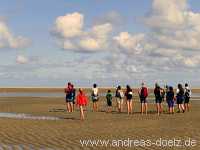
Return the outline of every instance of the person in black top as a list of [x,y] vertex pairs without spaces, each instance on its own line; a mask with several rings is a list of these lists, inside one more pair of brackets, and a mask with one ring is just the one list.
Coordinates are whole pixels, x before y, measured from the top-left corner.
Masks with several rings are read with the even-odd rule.
[[171,86],[170,85],[169,89],[166,94],[166,99],[168,106],[168,110],[169,114],[173,114],[174,112],[174,100],[175,100],[173,87]]
[[132,104],[133,92],[130,86],[128,84],[126,87],[126,93],[125,94],[127,102],[127,110],[128,114],[131,114],[132,112],[132,108],[133,110]]
[[176,97],[178,108],[178,114],[182,109],[183,114],[185,111],[184,104],[183,103],[185,98],[184,94],[184,90],[182,86],[182,84],[178,84],[177,92],[176,93]]
[[186,82],[185,87],[185,92],[184,96],[185,94],[185,99],[184,104],[186,112],[187,110],[188,112],[190,107],[189,103],[191,95],[191,89],[190,89],[188,84]]
[[160,115],[161,112],[162,114],[162,101],[161,88],[160,87],[156,82],[154,91],[156,106],[158,116],[159,115]]

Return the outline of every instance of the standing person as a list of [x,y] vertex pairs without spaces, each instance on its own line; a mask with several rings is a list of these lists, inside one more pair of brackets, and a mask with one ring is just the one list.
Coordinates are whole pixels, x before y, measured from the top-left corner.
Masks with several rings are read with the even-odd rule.
[[73,103],[72,90],[72,85],[69,81],[66,88],[65,87],[66,99],[67,111],[70,112],[72,112]]
[[[164,88],[159,89],[161,90],[161,94],[162,102],[166,101],[165,100],[165,98],[166,92]],[[163,107],[162,106],[162,108],[163,108]]]
[[116,90],[116,94],[115,95],[117,103],[118,112],[121,113],[123,108],[123,101],[124,95],[123,90],[122,90],[120,85],[119,85]]
[[156,82],[154,92],[156,105],[157,113],[159,116],[160,114],[161,112],[162,114],[162,103],[161,105],[162,101],[161,88],[160,87]]
[[128,115],[132,113],[133,106],[132,105],[133,92],[130,86],[128,84],[126,87],[125,97],[126,95],[127,105],[127,109]]
[[91,95],[93,104],[93,111],[97,112],[98,110],[98,99],[99,99],[98,95],[98,91],[97,84],[93,84],[92,93]]
[[169,89],[166,94],[166,99],[168,106],[168,110],[169,114],[174,114],[174,104],[175,96],[174,91],[172,86],[170,86]]
[[187,111],[189,111],[189,103],[190,99],[192,92],[191,94],[191,89],[190,89],[188,84],[186,82],[185,87],[185,99],[184,104],[186,112]]
[[144,110],[146,114],[147,115],[148,108],[147,103],[147,99],[146,99],[148,96],[148,90],[144,83],[142,83],[142,86],[138,92],[140,98],[141,106],[141,113],[143,116]]
[[108,108],[107,107],[107,112],[112,112],[112,95],[111,90],[108,90],[106,96],[107,102],[107,106]]
[[178,108],[178,112],[179,114],[182,109],[183,114],[185,112],[184,103],[183,105],[184,99],[184,90],[182,86],[182,84],[178,84],[177,92],[176,93],[176,97]]
[[77,95],[76,102],[77,106],[79,106],[80,112],[80,120],[84,120],[85,118],[84,112],[84,108],[87,104],[88,101],[86,96],[81,88],[79,90],[79,94]]
[[73,112],[75,107],[74,106],[76,102],[75,103],[76,97],[76,89],[75,89],[73,84],[71,85],[72,87],[72,92],[71,90],[72,94],[72,101],[73,99],[72,112]]

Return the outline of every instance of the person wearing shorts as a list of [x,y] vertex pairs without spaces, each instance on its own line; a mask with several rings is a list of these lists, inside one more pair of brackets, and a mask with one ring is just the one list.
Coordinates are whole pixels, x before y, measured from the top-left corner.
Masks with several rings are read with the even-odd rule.
[[174,98],[175,100],[174,96],[174,92],[173,87],[170,86],[169,89],[166,94],[166,99],[168,106],[168,110],[169,114],[174,114]]
[[147,102],[148,90],[144,83],[142,83],[142,87],[140,88],[138,92],[141,104],[141,112],[142,116],[145,110],[146,114],[147,116],[148,107]]
[[183,114],[185,112],[184,103],[183,105],[184,99],[184,90],[182,86],[182,84],[178,84],[177,92],[175,93],[177,93],[176,97],[178,108],[178,114],[182,109]]
[[162,102],[161,89],[160,87],[156,82],[154,91],[156,106],[158,116],[159,115],[160,115],[161,112],[162,114]]
[[127,109],[128,115],[131,114],[132,114],[132,110],[133,108],[132,104],[133,92],[130,86],[128,85],[127,85],[125,94],[127,102]]
[[72,83],[71,85],[70,81],[65,89],[66,97],[65,98],[67,107],[67,111],[70,112],[74,111],[73,110],[73,100],[72,87]]
[[191,89],[190,89],[188,84],[186,82],[185,87],[185,99],[184,104],[186,112],[187,110],[188,112],[190,107],[189,103],[191,95]]
[[108,109],[107,107],[107,112],[112,112],[112,95],[111,90],[108,90],[107,94],[106,95],[107,105]]
[[97,84],[93,84],[92,92],[91,96],[93,104],[93,111],[96,112],[98,111],[98,99],[99,99],[98,95],[98,91]]
[[122,88],[121,90],[121,86],[118,86],[116,90],[116,94],[115,95],[117,103],[118,112],[121,113],[123,108],[123,100],[124,94]]

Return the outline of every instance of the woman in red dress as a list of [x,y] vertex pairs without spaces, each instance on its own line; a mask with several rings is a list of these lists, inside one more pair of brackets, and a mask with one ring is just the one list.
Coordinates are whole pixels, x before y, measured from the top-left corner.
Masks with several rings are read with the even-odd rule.
[[88,101],[86,96],[81,88],[79,90],[79,94],[77,95],[76,102],[77,106],[79,106],[80,110],[80,119],[83,120],[85,119],[84,114],[84,112],[83,107],[86,106]]

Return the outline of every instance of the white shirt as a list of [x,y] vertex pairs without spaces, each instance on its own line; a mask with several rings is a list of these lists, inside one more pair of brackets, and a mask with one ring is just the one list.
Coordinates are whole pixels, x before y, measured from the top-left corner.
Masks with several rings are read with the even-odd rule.
[[189,87],[186,87],[185,89],[185,93],[188,89],[189,91],[189,96],[191,97],[192,92],[191,91]]
[[98,95],[98,88],[93,88],[93,93],[94,95]]

